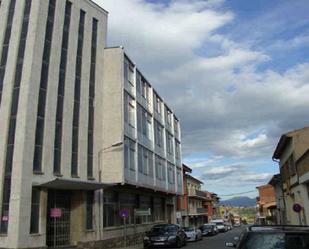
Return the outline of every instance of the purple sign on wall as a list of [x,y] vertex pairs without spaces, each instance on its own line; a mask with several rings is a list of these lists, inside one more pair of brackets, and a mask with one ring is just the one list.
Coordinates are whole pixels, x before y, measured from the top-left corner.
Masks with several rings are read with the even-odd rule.
[[62,216],[62,210],[59,208],[51,208],[50,213],[50,217],[54,218],[58,218]]
[[302,208],[302,206],[300,204],[296,203],[293,205],[293,211],[297,213],[301,212]]
[[123,209],[119,211],[119,215],[121,218],[125,218],[129,217],[129,211],[125,209]]

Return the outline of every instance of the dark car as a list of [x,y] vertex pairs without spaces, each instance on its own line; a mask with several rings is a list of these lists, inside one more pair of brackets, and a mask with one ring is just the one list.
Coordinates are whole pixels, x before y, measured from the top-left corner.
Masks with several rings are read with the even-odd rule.
[[309,226],[249,226],[243,231],[238,239],[237,243],[232,242],[224,243],[228,247],[234,247],[238,249],[309,249]]
[[148,232],[146,232],[146,234],[144,238],[144,248],[159,247],[170,247],[168,246],[175,247],[180,247],[184,245],[186,245],[187,239],[186,235],[184,231],[179,225],[169,224],[159,224],[161,225],[156,225],[152,227],[152,229]]
[[202,230],[202,235],[205,236],[209,235],[213,235],[217,234],[217,232],[215,226],[216,225],[210,224],[205,224],[201,226],[200,227],[201,232]]

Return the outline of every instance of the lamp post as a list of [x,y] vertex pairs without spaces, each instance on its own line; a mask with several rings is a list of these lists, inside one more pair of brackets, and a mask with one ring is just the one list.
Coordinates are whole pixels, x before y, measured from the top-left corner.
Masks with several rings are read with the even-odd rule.
[[[116,143],[115,143],[110,146],[106,147],[107,148],[102,148],[98,153],[98,168],[99,178],[99,182],[102,182],[102,178],[101,177],[102,173],[101,164],[101,154],[107,150],[113,148],[121,146],[123,143],[123,141],[121,141]],[[102,205],[102,191],[100,191],[99,198],[99,223],[100,227],[99,229],[100,241],[102,237],[102,228],[101,224],[103,223],[103,219],[101,217],[101,213],[103,212]]]

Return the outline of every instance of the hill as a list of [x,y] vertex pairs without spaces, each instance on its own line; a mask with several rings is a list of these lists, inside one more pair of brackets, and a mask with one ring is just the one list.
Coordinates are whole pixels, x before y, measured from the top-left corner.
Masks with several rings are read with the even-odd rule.
[[256,205],[256,199],[254,198],[244,197],[244,196],[242,197],[234,197],[230,199],[226,200],[220,201],[220,205],[230,206],[239,207],[251,207]]

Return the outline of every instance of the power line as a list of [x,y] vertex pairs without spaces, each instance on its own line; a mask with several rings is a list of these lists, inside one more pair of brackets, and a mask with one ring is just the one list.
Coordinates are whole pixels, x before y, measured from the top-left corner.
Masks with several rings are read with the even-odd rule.
[[238,193],[225,195],[219,195],[219,197],[224,197],[238,195],[245,194],[249,193],[256,192],[256,190],[251,190],[253,191],[250,191]]

